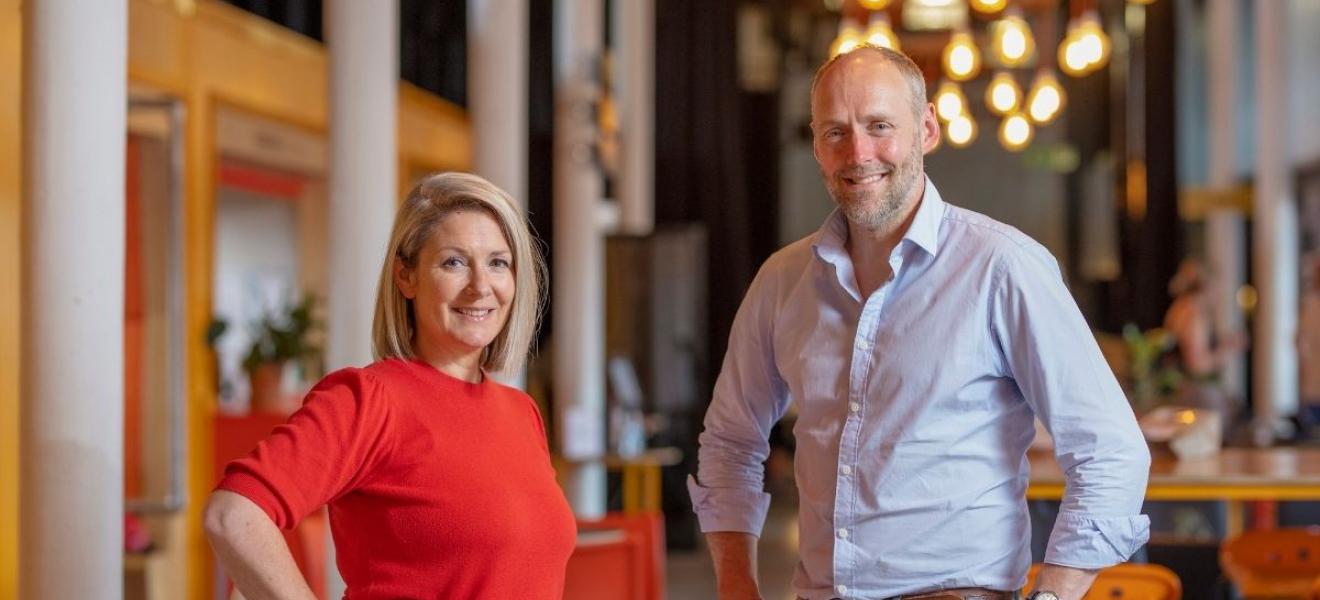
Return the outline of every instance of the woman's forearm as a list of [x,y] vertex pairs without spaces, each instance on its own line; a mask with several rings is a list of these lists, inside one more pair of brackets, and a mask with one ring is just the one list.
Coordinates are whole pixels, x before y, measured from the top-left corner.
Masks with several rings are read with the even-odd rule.
[[263,510],[242,495],[221,490],[212,494],[205,510],[204,521],[206,532],[212,547],[228,575],[248,600],[317,600],[302,576],[279,530]]

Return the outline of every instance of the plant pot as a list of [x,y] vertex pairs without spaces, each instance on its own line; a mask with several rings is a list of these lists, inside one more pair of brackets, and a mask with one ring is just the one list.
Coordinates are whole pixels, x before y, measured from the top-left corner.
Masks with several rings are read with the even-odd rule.
[[257,366],[249,372],[250,385],[251,411],[256,412],[261,412],[287,414],[291,412],[288,407],[289,403],[282,390],[283,362],[276,363],[263,363]]

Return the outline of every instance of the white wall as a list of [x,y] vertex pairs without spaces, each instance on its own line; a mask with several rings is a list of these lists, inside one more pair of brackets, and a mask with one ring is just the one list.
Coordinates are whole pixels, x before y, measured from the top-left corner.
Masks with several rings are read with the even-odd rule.
[[220,399],[222,408],[241,411],[247,408],[248,383],[240,365],[251,344],[250,330],[263,314],[281,310],[298,292],[298,212],[296,203],[221,187],[217,196],[215,243],[215,283],[213,305],[214,314],[228,321],[228,330],[218,342],[221,381],[230,386]]

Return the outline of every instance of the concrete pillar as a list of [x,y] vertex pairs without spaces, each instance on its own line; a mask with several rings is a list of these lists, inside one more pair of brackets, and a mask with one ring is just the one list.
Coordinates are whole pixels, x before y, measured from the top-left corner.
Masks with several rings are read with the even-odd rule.
[[1280,418],[1295,414],[1297,402],[1297,352],[1294,344],[1298,306],[1298,241],[1296,209],[1292,196],[1288,111],[1287,3],[1281,2],[1253,2],[1256,45],[1255,68],[1257,156],[1253,211],[1253,262],[1259,296],[1255,325],[1253,390],[1256,442],[1264,444],[1270,440]]
[[[529,107],[528,58],[529,14],[526,0],[467,0],[468,113],[472,127],[474,171],[506,191],[526,209],[528,202],[528,113]],[[525,372],[502,374],[503,383],[525,388]]]
[[123,333],[125,242],[125,161],[127,94],[127,6],[125,0],[44,0],[23,5],[23,186],[22,320],[20,528],[20,598],[122,598],[123,526]]
[[620,154],[617,193],[620,211],[620,230],[626,233],[641,235],[650,233],[654,226],[654,147],[655,11],[654,0],[615,0],[614,27],[617,50],[612,81],[620,119]]
[[[397,202],[398,153],[397,128],[399,57],[398,3],[351,0],[329,0],[325,6],[324,27],[329,59],[330,153],[329,192],[329,288],[327,302],[327,369],[366,364],[371,361],[371,331],[377,282]],[[335,569],[330,569],[329,597],[342,597],[343,585]],[[332,543],[329,564],[335,564]]]
[[467,18],[468,78],[468,112],[472,127],[474,171],[505,190],[525,207],[527,203],[528,151],[528,42],[529,16],[527,0],[468,0]]
[[556,114],[554,156],[554,275],[552,290],[554,372],[553,391],[558,415],[561,453],[572,465],[562,479],[568,499],[578,517],[593,518],[605,513],[605,471],[602,459],[605,443],[604,272],[603,234],[597,222],[604,184],[594,151],[597,136],[593,106],[599,95],[598,73],[603,37],[603,9],[601,0],[562,0],[555,3],[554,64]]
[[[1240,141],[1236,125],[1242,115],[1238,93],[1241,68],[1240,37],[1239,32],[1243,16],[1239,0],[1209,0],[1206,7],[1207,23],[1207,38],[1217,42],[1207,45],[1208,132],[1208,185],[1219,189],[1228,188],[1237,182],[1240,172],[1237,156]],[[1218,297],[1220,310],[1216,317],[1215,327],[1221,338],[1233,332],[1243,331],[1244,319],[1236,300],[1237,290],[1246,283],[1246,233],[1243,213],[1232,209],[1214,209],[1206,216],[1206,263],[1217,278],[1214,294]],[[1226,392],[1237,398],[1245,398],[1245,356],[1240,356],[1226,363],[1222,382]]]

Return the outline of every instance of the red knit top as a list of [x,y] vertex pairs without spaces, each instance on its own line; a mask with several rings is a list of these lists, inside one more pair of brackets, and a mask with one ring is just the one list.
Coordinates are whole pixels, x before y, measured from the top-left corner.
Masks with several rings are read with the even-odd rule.
[[349,368],[328,375],[308,394],[303,407],[244,458],[229,463],[218,488],[241,494],[260,506],[280,528],[290,528],[311,511],[327,504],[338,564],[351,600],[481,598],[560,599],[567,561],[575,545],[575,522],[550,464],[543,424],[532,400],[521,392],[486,379],[478,384],[463,382],[419,361],[384,360],[361,369]]

